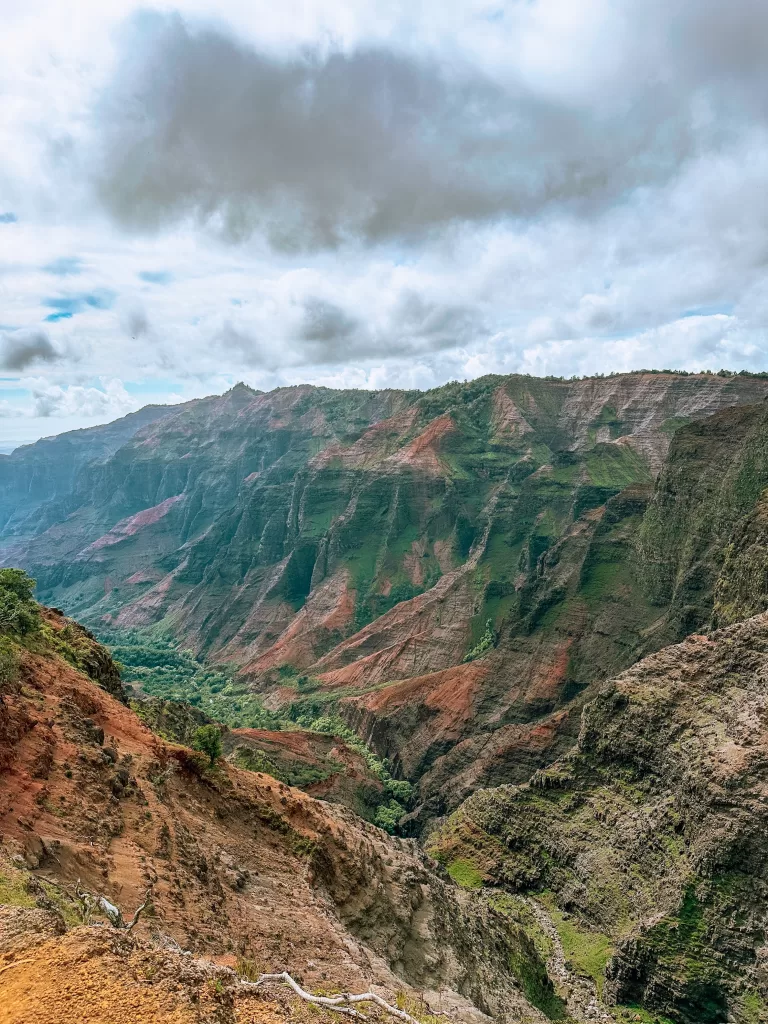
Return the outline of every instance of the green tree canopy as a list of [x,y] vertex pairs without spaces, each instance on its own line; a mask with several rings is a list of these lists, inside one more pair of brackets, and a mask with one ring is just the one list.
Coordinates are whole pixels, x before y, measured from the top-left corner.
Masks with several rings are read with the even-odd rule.
[[192,745],[194,749],[200,751],[209,757],[211,767],[213,767],[222,753],[222,747],[221,734],[216,725],[209,724],[200,727],[196,732],[193,738]]

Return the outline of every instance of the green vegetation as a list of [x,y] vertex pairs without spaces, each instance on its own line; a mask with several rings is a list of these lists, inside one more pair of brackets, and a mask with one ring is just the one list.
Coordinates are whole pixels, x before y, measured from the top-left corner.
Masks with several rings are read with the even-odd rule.
[[234,678],[234,673],[228,668],[212,668],[205,665],[169,635],[156,629],[112,631],[98,628],[99,639],[110,647],[112,655],[121,665],[123,681],[151,696],[188,703],[204,712],[206,716],[231,727],[263,728],[277,731],[285,726],[285,719],[265,709],[260,698],[252,693],[246,684]]
[[605,978],[605,968],[613,953],[613,947],[609,937],[599,932],[587,930],[576,924],[573,919],[565,916],[549,898],[545,900],[548,910],[558,932],[563,948],[564,953],[576,972],[593,979],[600,995]]
[[481,873],[472,863],[467,860],[459,858],[451,862],[447,867],[448,875],[459,885],[463,888],[470,889],[478,889],[482,887],[483,881],[483,877]]
[[267,774],[288,785],[300,788],[304,788],[325,780],[335,773],[344,769],[343,765],[332,759],[328,759],[326,767],[322,768],[296,761],[285,764],[278,764],[261,748],[254,749],[244,745],[236,747],[231,757],[232,763],[241,768]]
[[741,1000],[741,1014],[745,1024],[763,1024],[768,1018],[768,1005],[765,1001],[757,992],[750,991],[745,993]]
[[494,892],[489,898],[489,903],[493,910],[505,917],[516,940],[514,949],[510,957],[510,967],[527,999],[551,1021],[570,1021],[565,1002],[556,991],[547,970],[547,963],[553,951],[552,943],[548,935],[544,932],[527,902],[520,897],[501,892]]
[[199,727],[194,735],[192,743],[193,749],[200,751],[208,756],[211,768],[215,766],[216,762],[222,755],[222,748],[221,733],[219,729],[216,725],[210,724]]
[[314,715],[310,705],[292,705],[287,711],[296,724],[313,731],[338,737],[363,757],[371,773],[384,784],[383,795],[387,802],[383,803],[376,809],[373,820],[378,826],[391,833],[395,832],[399,821],[406,812],[406,806],[413,798],[413,788],[409,782],[393,778],[386,762],[375,755],[360,738],[344,722],[340,717],[332,713],[326,703],[322,714]]
[[36,582],[21,570],[9,568],[0,569],[0,636],[22,638],[40,630],[41,622],[39,607],[32,596]]
[[618,1024],[676,1024],[669,1017],[656,1013],[650,1012],[638,1005],[632,1004],[618,1006],[613,1008],[613,1014],[614,1018]]
[[0,637],[0,686],[9,684],[17,679],[20,663],[20,656],[18,648],[9,637],[5,636]]
[[[180,703],[179,714],[173,714],[167,706],[158,708],[140,701],[134,703],[137,713],[154,729],[176,741],[195,744],[194,733],[201,727],[182,708],[187,703],[207,718],[232,728],[259,728],[274,731],[302,728],[339,738],[363,757],[373,776],[383,783],[383,790],[369,795],[365,802],[373,821],[381,828],[394,833],[413,796],[413,787],[406,781],[394,778],[387,764],[373,753],[335,712],[336,697],[315,693],[317,681],[288,665],[279,666],[278,675],[282,684],[296,687],[297,699],[279,713],[266,710],[258,696],[250,692],[246,684],[236,679],[230,669],[207,667],[170,637],[156,629],[115,631],[100,630],[100,639],[111,645],[112,655],[122,663],[123,679],[145,693],[160,700]],[[243,746],[235,752],[234,761],[241,767],[266,772],[290,785],[305,786],[326,778],[339,768],[332,764],[325,770],[299,764],[277,765],[265,754]]]
[[22,872],[10,871],[6,873],[0,873],[0,904],[25,908],[31,908],[36,906],[35,900],[27,887],[26,880]]
[[472,647],[465,657],[464,661],[469,662],[481,656],[486,653],[494,647],[496,643],[496,636],[493,627],[492,619],[489,618],[486,622],[484,632],[477,643]]

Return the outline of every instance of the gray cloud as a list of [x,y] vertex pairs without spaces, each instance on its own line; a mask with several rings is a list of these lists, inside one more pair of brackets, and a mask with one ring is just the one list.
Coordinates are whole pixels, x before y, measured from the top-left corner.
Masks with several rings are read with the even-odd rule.
[[98,161],[94,174],[100,199],[115,218],[127,228],[150,229],[192,215],[236,241],[263,230],[273,245],[284,250],[331,247],[351,238],[371,242],[415,238],[452,223],[533,217],[556,207],[582,214],[604,208],[639,188],[665,182],[678,173],[681,164],[765,118],[765,68],[756,39],[768,31],[767,5],[751,0],[738,0],[726,8],[713,0],[669,6],[655,0],[645,5],[625,5],[625,33],[629,38],[626,73],[601,96],[581,101],[548,97],[515,80],[500,84],[468,66],[449,66],[386,49],[300,53],[280,58],[258,51],[217,29],[187,24],[181,17],[146,13],[133,19],[123,38],[122,60],[97,109]]
[[16,331],[0,333],[0,368],[10,371],[21,371],[36,363],[49,363],[54,362],[59,358],[59,354],[54,347],[45,331],[37,329],[21,329]]
[[360,322],[337,305],[326,300],[316,297],[309,297],[304,301],[303,316],[302,324],[299,333],[301,339],[312,342],[343,342],[348,339],[360,329]]
[[142,337],[149,334],[151,327],[147,314],[143,307],[137,304],[132,304],[123,310],[121,317],[121,325],[126,334],[130,335],[133,339]]
[[467,305],[426,299],[414,291],[404,290],[376,323],[367,322],[362,316],[354,314],[327,299],[311,296],[304,299],[302,321],[295,335],[299,344],[296,353],[296,363],[301,365],[324,364],[347,360],[353,357],[364,360],[383,356],[392,357],[433,353],[477,342],[487,334],[482,314],[477,308]]
[[415,291],[409,291],[401,295],[392,315],[390,331],[406,343],[421,342],[422,347],[430,351],[436,351],[451,347],[460,347],[479,340],[488,333],[482,312],[476,307],[455,303],[429,301]]

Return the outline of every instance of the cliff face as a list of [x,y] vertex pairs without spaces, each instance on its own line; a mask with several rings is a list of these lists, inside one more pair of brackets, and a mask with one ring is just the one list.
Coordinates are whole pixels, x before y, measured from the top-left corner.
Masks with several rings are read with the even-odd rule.
[[[752,421],[739,407],[763,401],[768,382],[755,378],[637,374],[581,382],[493,377],[427,392],[339,392],[303,386],[259,395],[243,387],[171,412],[142,428],[112,454],[81,466],[66,493],[39,507],[37,533],[10,521],[4,531],[5,564],[21,564],[37,577],[40,595],[99,628],[165,630],[206,659],[232,664],[270,706],[306,720],[333,711],[420,787],[414,823],[445,812],[479,786],[522,780],[567,749],[575,738],[580,710],[593,685],[679,635],[683,626],[711,613],[703,597],[695,613],[676,614],[679,590],[669,585],[672,561],[687,557],[658,493],[646,514],[659,467],[664,491],[673,458],[691,459],[676,440],[716,413]],[[686,485],[692,508],[699,509],[701,495]],[[635,547],[642,532],[644,548],[639,573]]]
[[[73,431],[18,448],[10,455],[0,455],[0,536],[3,540],[20,535],[32,535],[59,521],[81,471],[91,463],[108,459],[141,428],[179,411],[189,405],[175,407],[149,406],[106,425]],[[58,506],[58,500],[63,500],[65,504]]]
[[695,635],[644,660],[608,684],[584,708],[577,748],[520,788],[506,787],[474,794],[432,841],[432,851],[450,864],[460,859],[493,884],[516,894],[536,894],[550,908],[575,957],[600,949],[590,968],[607,1004],[640,1005],[673,1021],[694,1024],[768,1021],[768,976],[765,969],[765,938],[768,925],[768,878],[765,855],[768,748],[768,616],[762,615],[707,636]]

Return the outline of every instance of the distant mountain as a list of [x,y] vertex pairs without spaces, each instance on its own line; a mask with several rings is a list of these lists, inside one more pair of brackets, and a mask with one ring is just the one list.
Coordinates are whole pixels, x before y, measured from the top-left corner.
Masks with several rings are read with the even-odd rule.
[[478,787],[523,781],[574,745],[582,707],[599,683],[647,654],[707,624],[717,602],[721,615],[753,598],[726,590],[719,573],[739,560],[737,535],[768,482],[762,451],[768,381],[757,377],[641,373],[573,381],[496,375],[428,391],[339,391],[302,385],[260,395],[241,384],[224,395],[165,409],[145,410],[112,425],[41,442],[0,461],[3,562],[23,566],[38,579],[39,595],[99,629],[174,637],[205,661],[229,664],[268,706],[306,722],[329,715],[350,725],[400,777],[417,784],[411,828],[450,810]]
[[[45,522],[39,518],[41,506],[70,495],[80,470],[90,463],[108,458],[112,455],[141,428],[192,404],[181,406],[149,406],[106,425],[81,429],[42,439],[32,444],[11,447],[9,454],[0,454],[0,535],[4,537],[39,532]],[[55,504],[42,515],[56,518]]]

